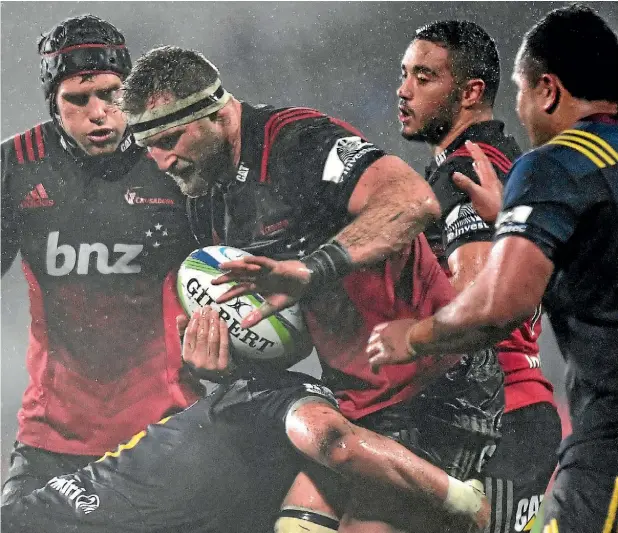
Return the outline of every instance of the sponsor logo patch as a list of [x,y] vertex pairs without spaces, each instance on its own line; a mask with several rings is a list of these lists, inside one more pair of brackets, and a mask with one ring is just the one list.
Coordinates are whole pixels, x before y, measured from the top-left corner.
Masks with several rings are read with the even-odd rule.
[[544,496],[543,493],[539,495],[534,495],[528,499],[529,498],[523,498],[518,502],[516,512],[516,519],[514,527],[516,532],[526,532],[531,531],[542,501]]
[[100,499],[98,495],[94,494],[86,494],[86,489],[80,485],[80,480],[75,476],[71,475],[69,476],[55,477],[49,481],[47,485],[50,489],[55,490],[66,499],[68,503],[73,505],[75,509],[85,514],[89,514],[97,509],[100,505]]
[[368,142],[364,141],[358,136],[350,136],[352,137],[339,138],[331,149],[327,158],[324,168],[322,180],[337,183],[343,182],[347,177],[357,161],[368,153],[378,150],[376,146]]
[[47,192],[42,184],[38,184],[22,201],[20,204],[20,208],[33,209],[31,208],[49,207],[53,206],[55,202],[49,198]]
[[499,213],[496,222],[496,228],[500,228],[503,224],[524,224],[527,220],[532,212],[533,208],[529,206],[522,205],[513,208]]
[[175,200],[168,198],[146,197],[140,196],[136,190],[143,187],[132,187],[127,190],[125,194],[125,198],[126,202],[130,205],[175,205]]

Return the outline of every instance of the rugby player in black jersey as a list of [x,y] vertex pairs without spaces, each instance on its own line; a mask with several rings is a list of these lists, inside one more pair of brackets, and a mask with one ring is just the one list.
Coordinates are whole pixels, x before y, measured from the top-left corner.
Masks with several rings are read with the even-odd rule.
[[[197,53],[165,46],[142,57],[124,87],[123,103],[138,142],[147,146],[158,167],[172,174],[190,200],[188,206],[193,229],[200,242],[221,242],[286,260],[306,277],[306,289],[314,291],[362,266],[369,265],[406,246],[438,212],[435,199],[425,181],[398,158],[387,156],[347,124],[305,107],[280,110],[243,104],[224,91],[215,68]],[[410,513],[423,516],[425,530],[455,518],[474,528],[487,520],[487,502],[477,490],[414,455],[395,441],[351,424],[338,412],[331,391],[308,376],[241,366],[240,371],[215,393],[177,415],[154,426],[74,475],[60,477],[2,512],[2,521],[15,531],[64,530],[68,525],[82,530],[263,531],[262,515],[275,523],[274,500],[281,502],[297,471],[308,465],[298,450],[318,464],[373,486],[391,487],[410,496]],[[336,531],[337,520],[310,509],[285,508],[276,526],[281,531]],[[479,461],[495,435],[478,428],[474,455],[467,455],[466,471]],[[502,374],[492,373],[482,383],[490,392],[489,404],[500,393]],[[202,322],[202,334],[224,327],[211,313],[208,329],[204,325],[208,309],[193,318]],[[489,411],[487,425],[492,425],[502,408],[498,401]],[[269,301],[271,307],[290,304],[286,301]],[[324,245],[334,234],[338,240]]]
[[[573,431],[560,446],[558,473],[549,497],[545,501],[544,532],[616,532],[618,499],[618,271],[615,260],[618,255],[618,77],[618,38],[601,17],[588,7],[575,5],[551,11],[526,34],[517,56],[513,78],[518,87],[517,111],[536,149],[521,157],[511,169],[504,193],[502,212],[497,216],[495,242],[486,265],[470,288],[432,317],[409,326],[401,336],[402,326],[379,325],[368,348],[372,365],[403,362],[433,354],[473,348],[502,339],[543,300],[567,366],[567,388]],[[496,177],[486,158],[476,150],[477,172],[486,173],[483,182],[496,184]]]
[[50,111],[50,119],[2,143],[2,236],[1,259],[3,276],[19,255],[28,284],[31,320],[26,361],[29,379],[18,416],[19,430],[1,495],[4,503],[43,486],[52,477],[79,469],[151,423],[194,402],[201,395],[201,385],[182,369],[181,351],[174,320],[181,308],[176,299],[175,278],[179,264],[197,245],[190,232],[182,194],[133,141],[124,115],[112,101],[132,66],[124,35],[113,25],[89,14],[63,20],[39,38],[42,89]]
[[[515,140],[504,131],[504,123],[494,118],[494,104],[500,81],[500,61],[495,42],[482,27],[470,21],[447,20],[430,23],[417,30],[402,59],[398,109],[402,136],[407,140],[425,142],[431,146],[434,157],[426,169],[426,177],[441,205],[442,217],[425,231],[432,248],[442,263],[456,291],[461,291],[473,281],[484,265],[491,248],[492,230],[476,211],[468,196],[459,189],[453,177],[459,173],[474,177],[473,162],[467,143],[472,141],[480,148],[502,181],[521,152]],[[556,451],[561,438],[561,424],[553,399],[553,388],[540,369],[538,338],[541,330],[541,308],[497,347],[499,360],[505,375],[505,408],[501,427],[502,437],[498,448],[484,469],[486,493],[491,500],[493,509],[490,532],[524,530],[535,516],[557,462]]]

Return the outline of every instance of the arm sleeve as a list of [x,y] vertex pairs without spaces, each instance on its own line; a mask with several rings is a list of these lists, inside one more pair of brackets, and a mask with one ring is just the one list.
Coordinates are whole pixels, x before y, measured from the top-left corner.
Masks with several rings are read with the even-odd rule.
[[20,244],[20,215],[18,206],[14,200],[12,190],[11,167],[10,169],[11,156],[9,148],[10,141],[6,141],[2,143],[1,155],[2,153],[1,174],[1,230],[0,234],[1,250],[1,272],[3,276],[10,268],[19,250]]
[[537,245],[550,260],[554,261],[555,254],[572,236],[582,215],[596,205],[609,201],[609,191],[599,171],[594,171],[588,174],[574,175],[556,160],[548,155],[531,152],[519,160],[513,168],[504,193],[503,210],[497,218],[495,240],[512,235],[525,237]]
[[[473,160],[469,157],[455,157],[438,168],[431,179],[433,189],[440,203],[442,211],[442,224],[443,230],[442,241],[447,259],[460,245],[472,242],[491,242],[493,233],[492,229],[478,214],[474,208],[467,194],[459,189],[453,182],[452,177],[454,172],[460,172],[479,183],[476,173],[472,166]],[[493,165],[500,179],[504,183],[507,175],[499,168]]]
[[302,199],[302,209],[310,216],[314,216],[319,211],[324,216],[329,215],[334,218],[347,217],[347,205],[358,180],[369,166],[386,153],[365,139],[358,131],[345,123],[329,117],[311,118],[289,125],[278,135],[270,157],[269,174],[274,183],[281,186],[289,196]]

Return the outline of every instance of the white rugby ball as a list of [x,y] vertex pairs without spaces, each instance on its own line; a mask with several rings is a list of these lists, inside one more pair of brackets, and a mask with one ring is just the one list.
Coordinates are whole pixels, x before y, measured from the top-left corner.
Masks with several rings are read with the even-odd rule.
[[253,255],[247,252],[227,246],[211,246],[193,251],[183,262],[177,275],[177,289],[180,301],[186,313],[190,316],[199,308],[208,305],[217,310],[228,326],[231,346],[235,357],[243,358],[256,362],[266,362],[285,369],[308,356],[313,348],[301,311],[298,305],[283,310],[248,329],[241,328],[240,323],[244,317],[263,303],[264,298],[255,293],[235,298],[224,304],[215,303],[216,299],[236,284],[230,283],[214,286],[210,282],[224,272],[218,267],[221,263]]

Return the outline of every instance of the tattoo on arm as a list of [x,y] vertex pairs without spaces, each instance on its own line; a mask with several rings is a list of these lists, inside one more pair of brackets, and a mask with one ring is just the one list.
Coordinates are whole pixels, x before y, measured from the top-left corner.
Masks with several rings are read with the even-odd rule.
[[399,173],[388,177],[383,180],[379,189],[368,198],[366,205],[356,218],[334,238],[348,251],[353,263],[357,267],[378,263],[412,242],[417,235],[423,231],[427,224],[439,215],[439,207],[433,194],[424,180],[407,174]]

